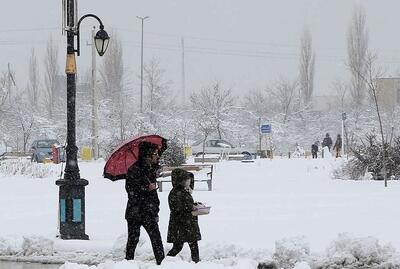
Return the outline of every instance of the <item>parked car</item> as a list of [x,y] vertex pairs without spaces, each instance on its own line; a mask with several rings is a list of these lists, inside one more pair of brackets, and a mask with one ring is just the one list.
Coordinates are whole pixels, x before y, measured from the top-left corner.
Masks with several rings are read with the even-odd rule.
[[[31,148],[32,152],[32,161],[34,161],[40,163],[44,162],[45,158],[52,159],[52,146],[55,145],[59,145],[60,143],[55,139],[42,139],[40,140],[35,140],[32,144]],[[63,152],[61,152],[60,160],[64,160],[64,156]]]
[[234,146],[229,142],[225,140],[221,139],[209,139],[204,142],[204,151],[203,148],[203,140],[198,141],[193,144],[192,145],[192,154],[196,156],[199,156],[203,154],[203,152],[206,154],[219,154],[223,153],[232,154],[240,154],[251,155],[253,152],[254,154],[253,150],[241,147],[236,147]]

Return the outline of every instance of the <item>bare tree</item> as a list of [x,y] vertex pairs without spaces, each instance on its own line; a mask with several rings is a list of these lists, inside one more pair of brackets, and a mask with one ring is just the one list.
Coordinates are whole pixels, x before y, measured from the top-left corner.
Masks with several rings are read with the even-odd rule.
[[299,67],[300,71],[299,78],[299,85],[301,105],[307,105],[311,102],[314,86],[315,58],[315,56],[312,47],[312,37],[309,29],[305,29],[301,37],[300,59],[300,63]]
[[167,92],[171,82],[164,80],[165,69],[161,68],[160,63],[156,58],[152,58],[148,63],[144,65],[144,83],[149,95],[148,102],[147,102],[150,115],[150,120],[151,124],[155,125],[156,115],[157,114],[167,109],[167,105],[169,100]]
[[280,109],[280,113],[284,114],[283,115],[283,123],[287,122],[288,117],[291,112],[291,107],[293,106],[293,102],[298,84],[296,80],[292,81],[290,81],[286,79],[281,78],[275,85],[272,89],[269,90],[272,96],[274,97],[275,101]]
[[272,109],[271,110],[272,103],[265,90],[252,90],[245,94],[244,98],[243,105],[247,110],[256,115],[259,117],[265,116],[270,113]]
[[13,115],[15,118],[15,124],[17,124],[17,128],[18,128],[16,137],[21,136],[22,136],[22,149],[25,154],[27,151],[27,146],[28,144],[33,131],[34,131],[34,127],[35,121],[33,112],[30,106],[26,106],[23,102],[22,98],[17,98],[15,105],[14,107],[13,105]]
[[108,115],[111,124],[111,128],[116,128],[119,134],[117,138],[121,141],[126,139],[127,126],[130,120],[127,105],[129,101],[125,92],[125,82],[124,78],[125,69],[123,61],[123,50],[121,42],[116,33],[114,33],[112,43],[111,41],[107,53],[104,58],[100,71],[101,78],[103,89],[103,95],[107,101],[110,109]]
[[371,96],[372,96],[377,114],[382,142],[382,169],[384,180],[385,187],[387,187],[386,159],[387,153],[387,142],[385,138],[381,114],[378,99],[379,94],[378,92],[379,88],[378,87],[378,78],[383,77],[383,70],[376,66],[375,62],[376,64],[377,55],[369,52],[367,52],[366,59],[366,76],[360,74],[362,78],[367,85]]
[[58,87],[58,82],[60,71],[58,63],[58,49],[52,37],[50,37],[47,43],[45,61],[45,76],[44,80],[45,84],[45,92],[44,99],[45,107],[47,110],[48,115],[51,120],[54,116],[54,111],[56,104],[56,99],[61,96],[57,96],[58,90],[57,85]]
[[8,72],[2,72],[0,76],[0,111],[4,110],[3,109],[3,107],[6,103],[6,99],[7,101],[9,93],[8,84]]
[[29,79],[27,87],[27,91],[30,104],[32,107],[37,108],[39,99],[39,86],[40,82],[39,75],[39,71],[37,59],[34,48],[32,48],[29,63]]
[[345,112],[347,104],[347,96],[349,93],[351,86],[347,83],[338,79],[332,83],[332,88],[336,93],[337,98],[336,103],[341,112]]
[[210,87],[204,88],[199,94],[193,93],[190,98],[190,99],[195,115],[201,115],[202,119],[197,120],[198,125],[204,127],[201,127],[205,133],[209,134],[211,130],[215,131],[220,139],[222,138],[222,134],[225,132],[225,128],[224,124],[229,118],[231,114],[234,107],[235,102],[232,93],[232,89],[223,89],[220,85],[220,83],[216,82]]
[[369,39],[368,36],[368,32],[366,26],[366,16],[364,8],[361,6],[356,6],[353,12],[352,21],[347,34],[347,63],[350,69],[352,77],[351,79],[352,83],[351,94],[352,100],[358,109],[363,103],[365,98],[366,91],[365,80],[362,78],[366,76],[366,59],[368,48]]

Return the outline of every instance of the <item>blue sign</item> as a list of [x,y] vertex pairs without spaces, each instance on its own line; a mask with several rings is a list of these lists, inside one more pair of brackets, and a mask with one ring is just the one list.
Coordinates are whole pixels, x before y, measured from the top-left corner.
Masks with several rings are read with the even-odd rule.
[[262,124],[260,127],[260,132],[263,134],[271,133],[271,124]]

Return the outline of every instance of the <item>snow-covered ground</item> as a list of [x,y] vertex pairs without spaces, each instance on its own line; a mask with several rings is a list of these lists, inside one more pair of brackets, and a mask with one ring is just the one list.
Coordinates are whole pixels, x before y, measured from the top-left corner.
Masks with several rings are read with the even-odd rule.
[[[400,232],[399,204],[400,200],[400,182],[389,182],[389,187],[384,189],[383,182],[371,181],[345,181],[332,178],[332,170],[341,164],[344,160],[328,158],[324,159],[258,159],[251,163],[243,163],[239,161],[226,161],[215,164],[213,180],[213,191],[207,191],[207,183],[198,183],[193,194],[195,200],[204,202],[212,207],[210,215],[200,216],[199,221],[203,239],[200,243],[200,254],[202,261],[198,264],[189,263],[190,255],[187,245],[177,258],[168,257],[160,267],[156,267],[148,237],[143,230],[137,253],[137,261],[123,261],[126,238],[126,224],[124,217],[126,198],[123,181],[112,182],[102,177],[104,161],[90,162],[79,162],[81,176],[90,182],[86,189],[86,233],[91,237],[89,241],[57,239],[57,221],[58,187],[54,184],[61,170],[61,165],[42,165],[26,163],[13,164],[0,162],[0,259],[12,259],[53,262],[75,262],[63,265],[63,269],[90,268],[76,263],[99,264],[91,269],[160,268],[238,268],[255,268],[259,262],[272,261],[282,267],[307,268],[311,267],[328,268],[332,264],[359,266],[375,263],[375,268],[399,268]],[[164,241],[166,237],[169,214],[167,199],[170,186],[166,184],[165,191],[158,193],[161,201],[160,228]],[[170,244],[165,244],[166,251],[171,248]]]

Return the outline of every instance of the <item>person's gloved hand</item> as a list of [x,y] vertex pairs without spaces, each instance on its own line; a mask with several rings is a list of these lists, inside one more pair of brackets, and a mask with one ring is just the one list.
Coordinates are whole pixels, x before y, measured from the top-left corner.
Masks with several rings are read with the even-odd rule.
[[156,183],[150,183],[148,189],[149,187],[149,191],[152,191],[157,189],[157,187]]

